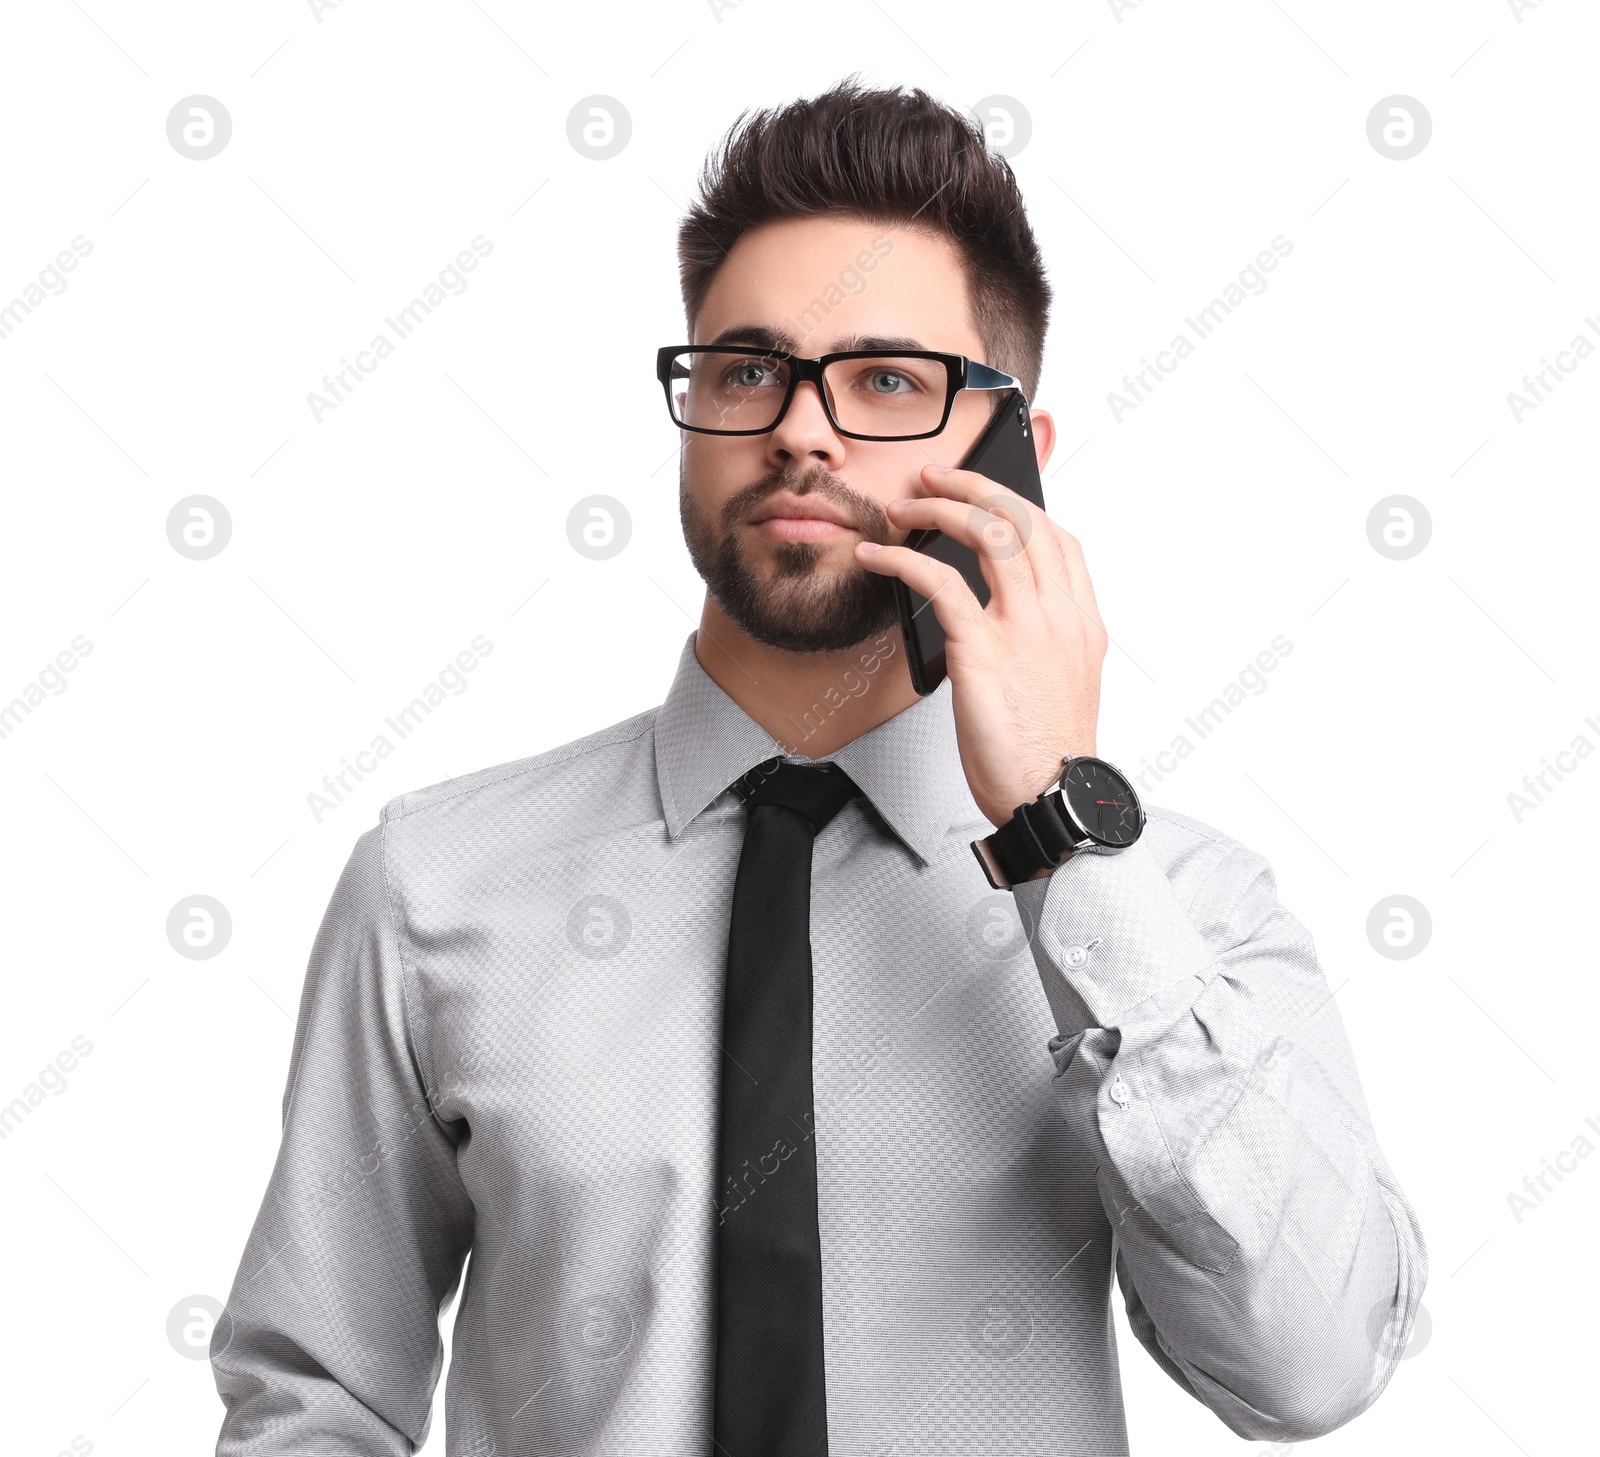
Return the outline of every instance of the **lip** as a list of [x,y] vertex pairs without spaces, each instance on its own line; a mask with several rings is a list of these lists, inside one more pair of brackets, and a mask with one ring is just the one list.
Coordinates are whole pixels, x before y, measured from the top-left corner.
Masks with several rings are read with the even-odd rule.
[[761,507],[752,519],[752,524],[760,524],[766,521],[780,519],[798,519],[830,522],[836,525],[854,529],[849,519],[837,508],[821,498],[781,495],[773,498]]
[[773,498],[763,505],[749,523],[765,535],[774,539],[789,541],[812,541],[858,530],[839,509],[823,499],[784,494]]

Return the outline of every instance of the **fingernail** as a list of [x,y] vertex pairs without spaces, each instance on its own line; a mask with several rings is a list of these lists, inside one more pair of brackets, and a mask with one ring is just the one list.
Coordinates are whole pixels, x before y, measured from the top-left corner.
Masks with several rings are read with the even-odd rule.
[[872,542],[863,542],[858,544],[860,550],[864,552],[874,552],[881,549],[881,544]]
[[937,473],[947,473],[953,470],[953,467],[945,465],[931,465],[926,468]]

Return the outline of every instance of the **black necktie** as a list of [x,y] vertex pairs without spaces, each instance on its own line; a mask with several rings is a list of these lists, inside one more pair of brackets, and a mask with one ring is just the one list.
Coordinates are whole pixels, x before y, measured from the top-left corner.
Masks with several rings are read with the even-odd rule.
[[797,765],[771,759],[733,785],[748,806],[747,827],[735,883],[725,986],[720,1089],[714,1457],[824,1457],[827,1451],[821,1271],[812,1077],[811,859],[815,837],[859,788],[833,764]]

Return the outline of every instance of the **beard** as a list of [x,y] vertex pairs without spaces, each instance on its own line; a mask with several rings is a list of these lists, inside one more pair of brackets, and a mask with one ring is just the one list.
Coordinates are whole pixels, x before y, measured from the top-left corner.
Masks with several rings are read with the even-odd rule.
[[[846,651],[899,623],[891,577],[867,570],[852,558],[842,570],[830,570],[825,559],[839,549],[836,543],[790,542],[746,543],[743,527],[760,503],[784,488],[802,497],[815,491],[839,509],[866,540],[891,545],[890,523],[881,504],[856,492],[821,466],[802,471],[787,466],[768,473],[727,500],[714,522],[699,508],[680,477],[680,517],[691,559],[710,593],[730,619],[754,640],[785,651],[807,654]],[[772,557],[770,568],[756,557]]]

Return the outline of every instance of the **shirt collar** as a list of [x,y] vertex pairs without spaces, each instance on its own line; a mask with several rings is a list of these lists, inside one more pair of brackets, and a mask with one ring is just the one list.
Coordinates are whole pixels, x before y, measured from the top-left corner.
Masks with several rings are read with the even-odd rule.
[[655,718],[654,743],[659,790],[668,834],[673,839],[744,772],[776,756],[800,763],[834,761],[849,775],[891,830],[926,864],[931,863],[957,814],[982,817],[968,789],[959,756],[948,679],[931,694],[821,760],[788,753],[708,675],[695,654],[696,630],[685,641],[674,681]]

